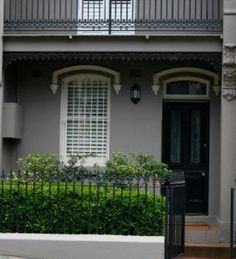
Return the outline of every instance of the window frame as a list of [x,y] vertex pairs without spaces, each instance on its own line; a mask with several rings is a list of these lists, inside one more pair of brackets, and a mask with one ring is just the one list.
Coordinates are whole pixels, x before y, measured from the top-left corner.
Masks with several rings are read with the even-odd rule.
[[82,73],[66,77],[62,79],[61,91],[61,95],[60,118],[60,137],[59,141],[60,145],[59,146],[60,150],[59,155],[60,153],[60,160],[65,163],[69,162],[68,161],[67,152],[67,118],[68,92],[69,82],[74,81],[80,81],[85,80],[94,81],[98,80],[101,81],[105,81],[107,84],[107,89],[108,93],[107,94],[108,98],[107,103],[107,136],[106,155],[106,159],[96,158],[89,158],[85,159],[85,166],[90,167],[96,163],[100,166],[104,166],[107,160],[109,160],[110,152],[110,132],[111,110],[111,78],[105,76],[92,73]]

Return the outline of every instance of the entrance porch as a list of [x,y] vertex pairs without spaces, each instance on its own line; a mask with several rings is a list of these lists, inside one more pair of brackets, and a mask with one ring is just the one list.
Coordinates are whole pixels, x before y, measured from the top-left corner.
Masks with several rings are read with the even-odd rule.
[[[95,158],[88,160],[88,167],[97,162],[101,167],[111,156],[113,152],[140,152],[152,154],[157,160],[168,163],[173,170],[184,172],[187,178],[187,213],[218,217],[220,208],[220,192],[218,192],[220,184],[220,96],[221,54],[214,53],[93,53],[22,53],[6,52],[4,57],[5,65],[5,76],[3,144],[3,167],[6,171],[17,170],[16,160],[29,154],[38,153],[43,154],[52,153],[64,161],[70,152],[95,153]],[[90,104],[83,103],[83,109],[94,109],[95,119],[91,119],[84,111],[79,111],[80,115],[84,112],[83,121],[76,118],[79,107],[76,103],[85,99],[86,95],[90,96]],[[140,100],[135,105],[130,98],[131,90],[133,86],[138,86],[140,93]],[[90,135],[90,142],[86,142],[86,130]],[[83,131],[78,131],[77,125],[83,126]],[[79,133],[83,143],[78,139]]]

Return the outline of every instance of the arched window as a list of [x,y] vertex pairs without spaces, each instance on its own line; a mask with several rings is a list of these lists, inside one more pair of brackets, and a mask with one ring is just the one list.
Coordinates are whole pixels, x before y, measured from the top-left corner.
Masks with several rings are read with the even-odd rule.
[[60,151],[62,160],[66,162],[70,156],[78,154],[80,155],[89,156],[86,160],[86,166],[91,166],[96,163],[103,166],[109,157],[109,134],[110,112],[110,91],[111,79],[106,76],[88,73],[82,73],[80,74],[66,77],[62,81],[61,110],[61,134],[60,138],[61,152]]
[[172,98],[176,99],[180,98],[187,99],[204,99],[209,97],[209,92],[210,82],[211,81],[200,78],[194,77],[174,77],[163,81],[164,83],[164,98]]
[[221,88],[219,82],[219,76],[215,73],[204,69],[192,67],[176,67],[178,68],[173,68],[161,71],[153,75],[153,82],[152,89],[155,95],[157,95],[160,89],[163,87],[163,94],[164,98],[195,99],[206,99],[210,98],[210,89],[211,87],[217,97],[219,96]]

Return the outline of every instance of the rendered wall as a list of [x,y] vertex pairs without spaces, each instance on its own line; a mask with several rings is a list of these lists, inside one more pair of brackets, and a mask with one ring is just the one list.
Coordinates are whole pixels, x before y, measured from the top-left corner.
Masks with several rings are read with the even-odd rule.
[[[162,116],[163,94],[161,89],[159,94],[155,96],[151,89],[153,73],[182,64],[181,63],[163,64],[161,65],[157,62],[122,62],[96,64],[116,70],[120,72],[123,88],[118,96],[112,89],[111,94],[111,110],[110,133],[110,153],[119,151],[127,153],[131,151],[151,153],[161,162],[162,124]],[[4,162],[5,168],[9,168],[13,146],[15,146],[17,157],[21,157],[31,153],[52,153],[58,156],[59,152],[60,99],[60,90],[54,96],[49,87],[51,80],[52,72],[62,67],[70,66],[71,64],[64,63],[42,62],[24,62],[18,66],[17,75],[17,90],[10,79],[10,84],[6,88],[6,99],[10,94],[12,99],[14,94],[18,94],[16,99],[23,108],[23,135],[22,140],[14,143],[5,143]],[[210,94],[210,155],[209,215],[218,215],[219,205],[219,199],[218,195],[215,191],[219,184],[219,144],[220,98],[215,96],[214,92],[211,89]],[[130,89],[137,82],[141,88],[141,101],[136,105],[130,101]],[[8,75],[9,79],[15,76],[14,70],[9,69],[12,76]]]
[[0,169],[2,165],[2,122],[1,124],[2,120],[3,102],[3,33],[4,15],[4,11],[3,13],[4,7],[4,2],[6,1],[0,1]]

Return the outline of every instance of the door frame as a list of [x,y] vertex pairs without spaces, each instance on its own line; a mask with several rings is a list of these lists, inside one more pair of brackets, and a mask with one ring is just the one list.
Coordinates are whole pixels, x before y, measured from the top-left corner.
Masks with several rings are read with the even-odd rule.
[[[203,213],[198,214],[196,213],[186,213],[189,215],[208,215],[209,213],[209,162],[210,154],[209,156],[210,150],[210,101],[208,100],[185,100],[163,99],[162,106],[162,146],[161,155],[161,159],[165,164],[165,157],[167,153],[166,147],[165,143],[166,135],[165,135],[167,127],[165,119],[165,114],[167,106],[170,103],[187,103],[191,103],[204,104],[206,107],[206,152],[205,150],[206,161],[205,165],[206,171],[205,182],[206,180],[205,189],[205,197],[203,209]],[[181,171],[181,172],[183,171],[179,170],[176,172]]]

